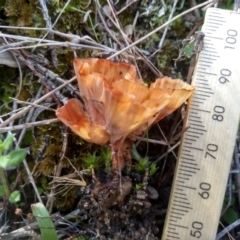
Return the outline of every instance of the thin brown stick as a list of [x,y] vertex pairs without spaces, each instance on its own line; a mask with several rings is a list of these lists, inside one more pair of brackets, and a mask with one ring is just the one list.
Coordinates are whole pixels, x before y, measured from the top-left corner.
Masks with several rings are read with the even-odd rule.
[[22,124],[9,127],[6,127],[0,128],[0,133],[4,133],[4,132],[20,130],[34,127],[39,126],[46,125],[59,122],[59,119],[57,118],[53,118],[55,119],[51,119],[40,121],[30,123],[26,123]]

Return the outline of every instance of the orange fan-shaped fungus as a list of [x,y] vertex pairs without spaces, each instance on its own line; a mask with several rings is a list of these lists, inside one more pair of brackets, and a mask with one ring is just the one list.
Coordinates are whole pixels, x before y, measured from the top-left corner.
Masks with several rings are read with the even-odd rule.
[[56,114],[58,118],[74,132],[85,140],[99,144],[105,144],[110,142],[112,150],[113,169],[120,170],[123,166],[124,159],[121,148],[126,138],[130,135],[138,134],[147,129],[153,123],[161,119],[170,114],[180,106],[192,93],[194,89],[192,86],[178,79],[174,80],[168,77],[158,79],[148,87],[138,77],[134,66],[123,62],[117,63],[104,59],[91,58],[87,59],[74,59],[74,67],[78,82],[81,96],[84,102],[86,111],[78,100],[74,99],[69,100],[64,106],[58,109]]

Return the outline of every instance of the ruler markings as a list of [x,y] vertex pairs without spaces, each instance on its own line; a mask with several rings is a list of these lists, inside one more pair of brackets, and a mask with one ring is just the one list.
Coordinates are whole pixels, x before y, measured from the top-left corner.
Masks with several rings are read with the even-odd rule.
[[[195,86],[200,87],[198,85],[210,86],[209,85],[209,84],[204,82],[200,82],[201,81],[203,80],[199,80],[199,82],[197,81],[197,84],[199,84]],[[206,82],[208,82],[207,79]]]
[[181,207],[187,209],[194,209],[191,207],[185,206],[177,204],[172,204],[177,207]]
[[205,38],[210,38],[218,40],[225,40],[223,38],[215,37],[206,35]]
[[[190,131],[189,129],[188,132],[193,133],[193,134],[203,135],[203,133],[200,133],[200,132],[194,132],[194,131]],[[192,136],[191,134],[190,136]],[[197,136],[195,135],[197,137]],[[199,136],[198,136],[199,137]]]
[[191,111],[192,114],[196,114],[197,116],[198,112],[192,111]]
[[189,178],[179,177],[178,176],[179,179],[190,180]]
[[197,161],[193,158],[191,158],[183,157],[181,155],[181,159],[187,160],[193,162]]
[[179,173],[179,175],[187,176],[188,177],[192,177],[192,175],[191,174],[183,173]]
[[181,191],[183,191],[183,189],[176,188],[176,190]]
[[217,76],[217,74],[208,72],[205,72],[199,71],[199,73],[207,74],[208,75]]
[[207,100],[207,99],[201,96],[202,97],[196,96],[196,92],[192,97],[192,99],[205,100],[203,101]]
[[[213,26],[209,24],[207,24],[205,29],[213,31],[218,31],[216,30],[220,27],[216,26]],[[212,34],[211,31],[210,33]]]
[[[216,49],[215,45],[213,44],[211,39],[205,39],[205,38],[204,36],[203,44],[204,42],[202,51],[204,52],[209,51],[206,49],[211,48]],[[201,51],[199,54],[200,56]]]
[[212,22],[209,21],[205,23],[209,25],[210,24],[219,25],[217,26],[222,26],[224,24],[220,23]]
[[199,104],[193,104],[193,106],[198,107],[200,107]]
[[[202,89],[211,90],[213,89],[208,87],[202,86],[194,86],[197,87],[198,90],[201,91],[198,89]],[[199,84],[201,84],[200,82]],[[211,93],[213,93],[212,91]]]
[[[209,54],[209,51],[203,51],[200,56],[201,56],[200,58],[201,60],[202,56],[205,56],[216,58],[221,58],[219,57],[221,56],[213,54]],[[207,57],[204,57],[205,58]],[[218,59],[216,59],[216,60],[217,60]]]
[[176,186],[186,188],[193,190],[196,190],[196,188],[189,186],[182,185],[176,184]]
[[188,132],[195,134],[202,135],[204,134],[202,133],[188,130]]
[[[171,236],[170,235],[171,239],[167,238],[166,240],[177,239],[181,239],[179,237]],[[169,236],[168,234],[167,236]]]
[[192,141],[196,141],[196,139],[186,138],[185,139]]
[[177,225],[171,224],[172,226],[179,227],[187,229],[189,228],[187,226]]
[[[208,28],[206,27],[210,27],[209,26],[214,28],[218,28],[221,26],[219,25],[213,24],[212,26],[212,22],[206,22],[206,25],[205,30]],[[223,24],[221,23],[220,23],[221,25]],[[206,30],[206,32],[207,32],[207,31]]]
[[186,182],[181,180],[178,182],[184,183]]
[[[211,49],[216,49],[214,47],[210,47],[206,46],[206,43],[204,46],[203,52],[206,52],[218,54],[218,52],[217,51],[213,51],[207,50],[208,48]],[[202,60],[198,61],[201,62],[201,61]]]
[[[180,202],[181,203],[190,205],[190,203],[185,201],[182,201],[174,199],[175,202]],[[175,196],[174,196],[174,198],[180,198]],[[184,199],[187,200],[187,198]],[[181,200],[182,200],[182,199],[181,198]]]
[[[195,134],[191,134],[190,132],[190,135],[188,130],[188,135],[185,135],[190,138],[195,138],[195,140],[199,138],[200,136]],[[188,156],[192,157],[191,156],[193,157],[193,155],[188,155]],[[187,156],[187,154],[185,155]],[[201,134],[202,134],[202,133],[201,132]]]
[[[208,84],[209,86],[208,81],[208,80],[200,76],[195,79],[198,81],[205,82],[203,84]],[[206,82],[207,82],[208,83],[206,83]]]
[[174,196],[172,197],[184,200],[189,200],[187,198],[183,198],[178,196]]
[[169,229],[175,230],[176,228],[169,227]]
[[181,157],[181,158],[186,160],[195,161],[195,160],[191,158]]
[[184,168],[195,170],[200,170],[200,168],[193,167],[189,166],[186,166],[182,164],[178,165]]
[[211,32],[206,31],[204,32],[208,34],[208,36],[213,34],[211,30]]
[[216,31],[215,28],[211,27],[213,28],[209,27],[206,29],[213,31],[211,32],[215,31],[214,32]]
[[220,16],[216,16],[211,14],[208,15],[212,17],[219,18],[224,19],[224,18]]
[[212,17],[212,15],[216,17],[219,17],[220,19],[220,17],[224,19],[222,16],[218,16],[221,15],[220,13],[216,12],[212,12],[211,15]]
[[170,215],[171,218],[182,219],[182,217],[179,217]]
[[191,137],[198,138],[200,137],[195,135],[189,134],[186,136]]
[[[200,117],[196,116],[189,115],[189,117],[194,118],[200,119]],[[195,119],[194,121],[196,121]],[[201,120],[201,122],[202,122],[202,121]]]
[[208,110],[201,109],[193,108],[191,109],[203,112],[210,113],[210,111]]
[[184,155],[192,157],[194,157],[194,155],[190,154],[182,154]]
[[209,61],[203,60],[200,61],[202,62],[212,64],[214,63]]
[[179,234],[174,232],[168,231],[168,233],[173,234],[179,235]]
[[217,16],[222,15],[218,12],[214,12],[214,10],[211,14],[215,16]]
[[210,65],[204,64],[203,64],[198,64],[201,66],[208,67],[209,69]]
[[[189,211],[187,210],[180,209],[173,207],[172,209],[176,211],[185,212],[185,213],[189,213]],[[175,220],[170,220],[170,221],[174,222],[178,222]]]
[[194,96],[192,98],[200,100],[202,100],[206,101],[208,99],[205,98]]
[[[200,73],[199,71],[197,75],[197,77],[200,77],[203,78],[203,77],[206,77],[204,75],[202,75],[202,73],[204,73],[205,74],[205,72],[202,72]],[[206,78],[205,80],[207,80]],[[201,75],[200,75],[201,74]]]
[[[205,97],[211,97],[209,95],[203,94],[202,94],[195,92],[194,95],[197,96],[195,95]],[[206,100],[206,99],[205,98],[205,100]]]
[[208,94],[215,94],[212,92],[201,90],[198,89],[198,92],[200,92]]
[[205,103],[203,101],[193,100],[193,102],[201,104]]
[[194,100],[193,102],[201,104],[205,103],[202,101]]
[[[215,21],[219,22],[226,23],[226,21],[220,20],[218,19],[208,18],[208,20],[215,20]],[[206,26],[209,22],[210,21],[207,21],[206,24]]]
[[204,129],[194,128],[196,127],[192,127],[190,128],[198,131],[201,131],[206,132],[208,131]]
[[[192,125],[204,128],[206,126],[203,125],[191,123],[191,127]],[[190,127],[193,129],[195,128]]]
[[[212,22],[206,22],[206,26],[216,28],[216,29],[221,27],[223,24],[219,23],[221,24],[215,24]],[[205,34],[212,34],[212,32],[207,31],[205,27]]]
[[184,163],[191,165],[198,166],[198,164],[185,161],[181,161]]
[[178,216],[184,216],[184,214],[177,212],[171,211],[171,214],[176,214]]
[[175,188],[179,191],[181,191],[181,193],[176,192],[176,194],[180,194],[186,196],[186,193],[182,193],[183,189]]
[[[205,57],[203,58],[209,60],[207,61],[211,60],[212,61],[216,61],[218,59],[207,57]],[[212,64],[213,64],[213,63],[212,62]]]
[[175,222],[176,224],[177,220],[174,220],[170,219],[171,222]]
[[[187,146],[187,148],[194,149],[199,151],[203,151],[203,149],[194,147]],[[184,146],[184,145],[183,144],[183,146]]]
[[181,171],[189,173],[196,174],[196,173],[197,172],[188,170],[180,168],[179,167],[179,171]]
[[[212,94],[213,94],[215,93],[207,91],[201,90],[200,90],[196,88],[195,91],[197,91],[201,93]],[[209,95],[208,97],[210,97]]]
[[182,150],[186,152],[192,152],[190,150],[184,149]]

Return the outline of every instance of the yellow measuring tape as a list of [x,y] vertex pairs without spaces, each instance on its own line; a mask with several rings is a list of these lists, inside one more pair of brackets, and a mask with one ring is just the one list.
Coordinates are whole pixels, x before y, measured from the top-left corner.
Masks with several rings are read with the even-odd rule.
[[188,130],[182,137],[178,160],[166,218],[162,240],[191,240],[195,239],[210,240],[215,239],[227,183],[239,120],[240,114],[240,14],[236,12],[232,11],[215,8],[209,8],[206,13],[205,21],[202,30],[205,35],[203,48],[198,57],[193,77],[192,85],[195,87],[195,91],[189,102],[186,119],[186,126],[191,126]]

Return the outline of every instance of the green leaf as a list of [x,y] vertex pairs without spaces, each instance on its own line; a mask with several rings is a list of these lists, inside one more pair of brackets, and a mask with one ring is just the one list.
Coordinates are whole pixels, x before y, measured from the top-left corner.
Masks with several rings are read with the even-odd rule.
[[0,156],[0,167],[4,168],[8,167],[17,166],[25,159],[27,152],[25,149],[19,149],[11,151],[8,155]]
[[0,156],[0,167],[4,168],[8,167],[8,164],[10,160],[10,157],[7,155],[3,155],[5,156]]
[[236,212],[230,207],[230,208],[227,209],[227,210],[222,217],[225,222],[229,224],[231,224],[236,221],[238,220],[238,216]]
[[15,191],[13,192],[12,192],[9,198],[9,201],[12,203],[16,203],[20,201],[20,196],[21,198],[20,193],[19,191]]
[[184,48],[183,50],[184,56],[189,57],[191,57],[193,53],[194,49],[194,44],[187,44]]
[[4,187],[0,185],[0,197],[6,196],[5,195]]
[[5,151],[10,149],[13,143],[15,134],[10,134],[10,136],[9,134],[5,140],[4,139],[3,146],[3,150]]
[[150,176],[154,175],[158,169],[157,164],[156,163],[152,163],[150,166],[149,173]]
[[47,210],[43,204],[41,203],[31,204],[31,208],[40,228],[41,234],[43,240],[58,240],[58,237],[55,229],[51,218]]
[[134,159],[139,160],[141,157],[139,153],[138,153],[135,145],[133,145],[132,150],[132,154]]

